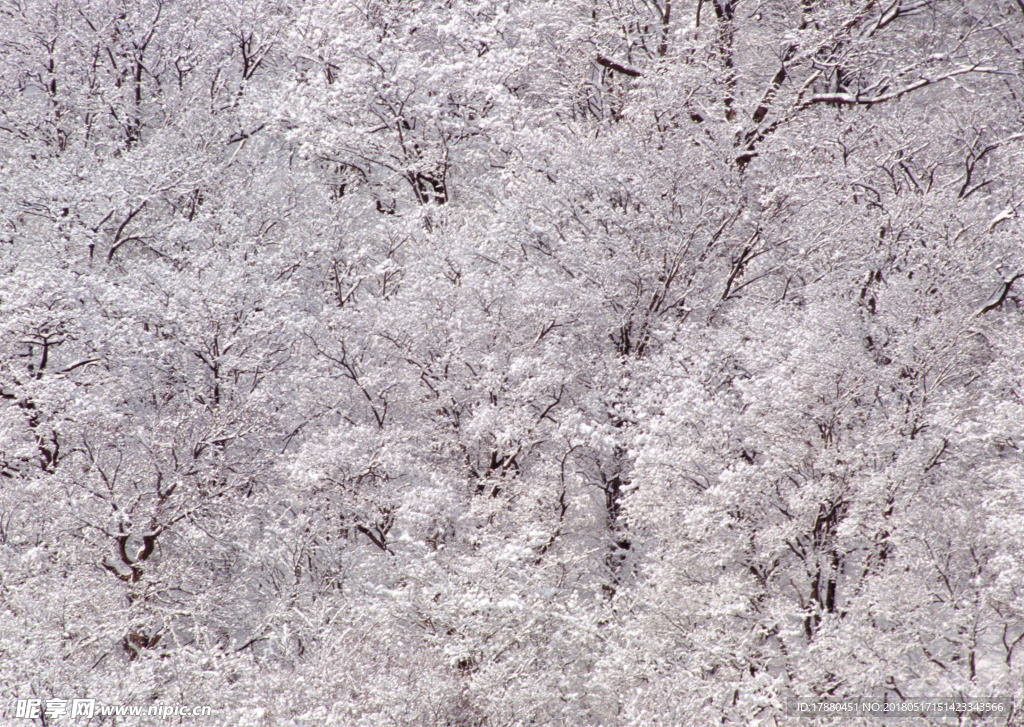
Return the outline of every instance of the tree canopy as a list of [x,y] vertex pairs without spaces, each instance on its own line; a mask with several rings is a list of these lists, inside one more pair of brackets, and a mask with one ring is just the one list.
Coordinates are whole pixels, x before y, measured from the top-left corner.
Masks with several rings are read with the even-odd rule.
[[[794,700],[1016,699],[984,723],[1019,725],[1024,697],[1024,230],[1018,210],[1024,200],[1024,4],[991,0],[154,0],[0,0],[0,698],[94,699],[106,704],[211,704],[210,725],[788,725]],[[914,714],[906,724],[946,724],[944,715]],[[874,723],[832,714],[818,724]]]

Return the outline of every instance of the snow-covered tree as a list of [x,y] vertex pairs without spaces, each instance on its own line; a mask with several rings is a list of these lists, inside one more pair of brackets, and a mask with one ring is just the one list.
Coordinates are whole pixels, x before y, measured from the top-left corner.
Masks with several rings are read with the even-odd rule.
[[[1020,205],[1023,10],[990,0],[804,2],[556,0],[142,2],[25,0],[0,5],[0,699],[92,697],[105,703],[213,705],[212,724],[520,725],[791,724],[793,700],[1023,697],[1024,535]],[[1017,725],[1019,711],[985,718]]]

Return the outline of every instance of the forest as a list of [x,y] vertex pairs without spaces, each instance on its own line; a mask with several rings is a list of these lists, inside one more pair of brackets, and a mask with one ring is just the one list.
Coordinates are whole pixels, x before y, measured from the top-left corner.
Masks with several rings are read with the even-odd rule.
[[[879,725],[877,715],[798,712],[797,705],[877,699],[912,706],[926,700],[999,707],[903,714],[899,725],[1024,725],[1024,54],[1024,0],[0,0],[0,723],[15,725],[198,725],[202,727],[585,727]],[[141,707],[141,717],[73,711],[73,700]],[[145,714],[154,705],[210,706],[206,716]]]

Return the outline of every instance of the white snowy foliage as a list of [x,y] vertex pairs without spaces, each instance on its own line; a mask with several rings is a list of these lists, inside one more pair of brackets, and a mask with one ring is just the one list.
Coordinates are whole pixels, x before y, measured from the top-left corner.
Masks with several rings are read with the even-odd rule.
[[[793,700],[1011,697],[1024,704],[1024,354],[1021,196],[1024,15],[1019,4],[990,0],[852,1],[389,0],[0,0],[0,716],[19,699],[93,698],[107,704],[211,704],[216,725],[790,725]],[[985,723],[1020,725],[1020,706]],[[940,724],[938,715],[915,714],[906,723]]]

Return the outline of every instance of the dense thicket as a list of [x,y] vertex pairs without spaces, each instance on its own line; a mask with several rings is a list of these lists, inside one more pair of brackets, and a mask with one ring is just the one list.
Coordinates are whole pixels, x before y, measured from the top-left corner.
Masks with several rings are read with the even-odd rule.
[[[0,696],[212,705],[219,711],[198,723],[234,725],[789,725],[792,699],[1024,697],[1024,251],[1021,218],[1024,136],[1024,5],[993,0],[422,0],[0,0]],[[1000,713],[991,723],[1020,724],[1021,713]]]

